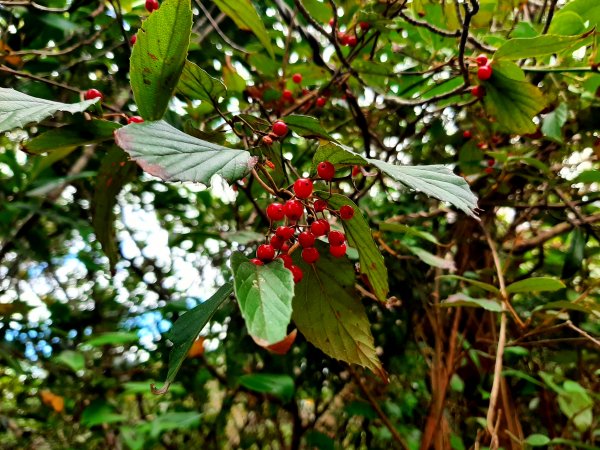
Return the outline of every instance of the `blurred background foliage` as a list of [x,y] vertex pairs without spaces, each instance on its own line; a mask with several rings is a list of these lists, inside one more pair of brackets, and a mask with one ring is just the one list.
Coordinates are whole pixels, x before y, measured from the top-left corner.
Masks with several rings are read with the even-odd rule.
[[[302,96],[290,74],[300,73],[308,93],[326,87],[327,105],[307,104],[305,110],[345,145],[391,162],[454,165],[479,198],[481,224],[435,200],[403,189],[366,170],[345,186],[368,217],[388,266],[391,299],[385,305],[365,298],[378,353],[391,379],[386,385],[370,373],[328,358],[299,336],[287,355],[275,355],[256,345],[248,335],[235,301],[227,303],[207,326],[167,395],[154,396],[148,386],[165,380],[170,344],[164,335],[178,316],[210,296],[230,275],[226,263],[232,250],[252,250],[268,225],[257,209],[266,206],[267,195],[248,179],[231,187],[217,180],[210,189],[187,183],[164,183],[137,170],[118,195],[115,207],[118,260],[112,274],[90,218],[102,159],[114,147],[106,142],[82,147],[56,142],[52,151],[32,156],[19,147],[22,140],[82,117],[63,115],[0,137],[0,449],[308,448],[331,449],[419,448],[462,449],[491,444],[485,432],[500,330],[498,310],[486,303],[490,290],[459,278],[439,277],[449,273],[499,286],[491,248],[498,248],[506,285],[533,277],[560,279],[565,286],[555,290],[528,288],[511,296],[514,312],[507,317],[505,358],[497,395],[501,447],[598,448],[600,313],[599,207],[598,34],[560,53],[519,59],[530,83],[542,91],[547,106],[534,120],[538,131],[526,135],[505,130],[467,91],[446,95],[463,83],[458,58],[464,3],[455,0],[371,1],[270,0],[255,3],[275,53],[224,13],[228,4],[242,11],[250,2],[196,0],[189,59],[227,85],[227,113],[247,112],[273,119],[288,106],[280,97],[285,87]],[[100,89],[117,122],[136,112],[128,80],[130,39],[147,15],[142,0],[50,0],[38,2],[0,1],[0,83],[33,96],[71,103],[89,88]],[[600,22],[600,6],[581,0],[471,0],[480,10],[472,19],[464,57],[492,52],[508,40],[549,34],[574,37]],[[241,144],[209,104],[175,97],[165,119],[180,129],[192,129],[204,139],[234,147]],[[316,141],[294,137],[285,141],[284,155],[299,172],[309,171]],[[360,38],[357,48],[341,48],[343,60],[316,25],[328,32],[334,5],[339,28]],[[442,309],[439,302],[448,298],[460,304]]]

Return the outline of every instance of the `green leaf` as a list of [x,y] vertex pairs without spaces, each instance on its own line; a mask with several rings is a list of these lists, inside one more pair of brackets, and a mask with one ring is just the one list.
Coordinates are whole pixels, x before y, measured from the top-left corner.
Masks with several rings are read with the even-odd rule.
[[581,173],[571,181],[572,184],[581,183],[591,184],[592,183],[600,183],[600,170],[588,170]]
[[195,100],[201,100],[217,104],[220,97],[225,97],[226,93],[226,87],[221,81],[209,75],[208,73],[192,62],[186,60],[185,65],[177,86],[177,91],[188,98]]
[[600,312],[600,304],[595,308],[593,304],[591,305],[576,303],[571,302],[567,300],[561,300],[547,303],[539,306],[534,309],[534,311],[545,310],[563,310],[561,309],[579,311],[587,314],[591,314],[595,311]]
[[475,280],[461,276],[455,275],[443,275],[438,278],[445,279],[451,279],[463,281],[484,290],[498,295],[500,294],[500,291],[494,286],[490,284]]
[[48,131],[37,136],[29,140],[22,145],[22,148],[25,152],[33,154],[39,154],[67,147],[75,147],[104,141],[113,139],[113,132],[122,126],[117,123],[105,120],[94,119],[89,121],[81,121]]
[[294,294],[294,283],[291,271],[285,268],[282,260],[276,260],[264,266],[259,266],[252,263],[241,253],[235,251],[231,258],[231,266],[233,273],[235,294],[249,332],[253,337],[266,341],[266,345],[277,343],[285,338],[292,314],[292,301]]
[[565,287],[564,283],[557,279],[548,277],[533,277],[513,283],[507,286],[506,291],[511,294],[518,293],[540,292],[545,291],[555,291]]
[[193,343],[203,328],[210,320],[217,310],[229,297],[233,291],[233,284],[227,283],[208,299],[181,316],[173,325],[167,336],[173,344],[170,354],[169,361],[169,366],[166,380],[162,388],[158,389],[151,383],[151,389],[154,394],[162,394],[166,393],[176,376]]
[[208,185],[213,175],[219,175],[229,182],[242,178],[249,172],[256,162],[256,158],[251,157],[250,153],[244,150],[235,150],[195,138],[180,131],[163,121],[127,125],[115,132],[115,142],[122,148],[147,172],[166,181],[190,181],[202,183]]
[[313,159],[313,170],[316,170],[317,163],[326,160],[334,164],[355,164],[364,165],[371,164],[393,179],[410,188],[436,198],[450,203],[471,216],[476,217],[474,211],[477,207],[477,198],[471,191],[465,179],[454,174],[449,167],[442,165],[402,166],[389,163],[375,159],[365,158],[357,154],[348,147],[337,144],[330,143],[319,147]]
[[561,10],[560,13],[555,15],[548,30],[548,34],[553,35],[565,35],[567,36],[582,33],[585,29],[585,25],[581,16],[574,12]]
[[89,427],[105,424],[120,422],[126,419],[124,415],[115,413],[115,409],[110,405],[101,399],[94,400],[82,413],[80,421],[82,425]]
[[158,120],[162,118],[174,93],[185,64],[190,39],[192,23],[192,13],[190,0],[166,0],[160,4],[160,8],[143,21],[132,50],[130,65],[130,77],[134,98],[140,114],[146,120]]
[[471,307],[482,308],[489,311],[496,312],[502,312],[502,307],[499,301],[494,300],[477,298],[473,298],[461,293],[456,294],[452,295],[442,302],[440,303],[440,307],[457,307],[461,306],[466,307]]
[[521,38],[511,39],[504,43],[494,54],[494,60],[505,59],[513,60],[538,57],[562,52],[570,49],[576,46],[581,46],[585,44],[585,39],[593,33],[593,29],[580,35],[572,36],[550,35],[543,35],[532,38]]
[[413,236],[430,242],[439,246],[439,242],[436,237],[429,233],[400,223],[382,222],[379,226],[380,231],[395,232]]
[[593,414],[592,407],[594,404],[592,399],[585,388],[575,381],[567,380],[563,384],[563,392],[559,393],[558,403],[561,410],[575,425],[580,432],[584,432],[590,428],[593,422]]
[[555,17],[557,18],[567,13],[575,13],[589,22],[591,27],[600,25],[600,8],[596,0],[572,0],[559,10]]
[[525,80],[524,73],[517,65],[509,61],[495,61],[491,64],[494,70],[491,79],[484,83],[486,94],[483,101],[487,114],[496,119],[499,125],[507,131],[513,133],[522,134],[533,133],[538,129],[532,118],[545,107],[546,101],[540,90]]
[[540,434],[531,434],[525,441],[526,443],[531,446],[545,446],[549,444],[551,440],[547,436]]
[[126,154],[117,147],[113,146],[102,160],[97,177],[91,209],[92,215],[92,223],[96,236],[109,260],[109,264],[112,273],[119,258],[114,226],[115,215],[114,208],[117,202],[117,197],[122,188],[135,177],[137,169],[135,165],[129,161]]
[[431,253],[419,247],[411,246],[407,246],[408,249],[422,261],[431,266],[439,268],[446,270],[455,271],[456,269],[454,261],[445,259]]
[[211,0],[218,6],[220,10],[231,18],[240,29],[251,31],[258,39],[268,52],[271,57],[275,57],[271,41],[269,36],[260,16],[252,4],[250,0]]
[[284,118],[284,122],[288,125],[291,130],[303,137],[312,138],[320,138],[332,141],[336,140],[331,137],[316,118],[304,115],[291,115]]
[[92,337],[88,340],[83,343],[95,347],[100,347],[106,345],[120,345],[131,344],[139,341],[139,337],[137,333],[131,332],[106,332]]
[[241,376],[238,380],[240,385],[250,390],[261,393],[273,395],[274,396],[280,398],[286,402],[289,402],[292,398],[295,390],[294,381],[289,375],[269,374],[249,374]]
[[57,356],[54,359],[55,362],[62,364],[70,368],[73,372],[77,372],[85,368],[85,358],[82,353],[70,350],[63,351]]
[[336,194],[329,195],[329,193],[323,192],[317,192],[314,194],[327,201],[329,207],[339,210],[343,205],[349,205],[354,209],[355,213],[352,219],[341,221],[349,243],[353,247],[357,249],[359,256],[359,271],[368,279],[374,294],[382,302],[386,301],[389,290],[387,270],[384,259],[378,247],[374,242],[371,231],[367,221],[361,212],[360,208],[344,195]]
[[581,227],[576,227],[571,234],[571,243],[569,249],[565,255],[561,276],[562,279],[570,278],[576,274],[581,268],[583,264],[585,248],[587,240],[584,231]]
[[555,110],[545,115],[543,119],[541,130],[544,135],[558,142],[563,142],[562,129],[567,120],[568,114],[568,107],[566,103],[561,103]]
[[174,430],[180,430],[196,428],[199,426],[202,415],[199,412],[185,411],[176,412],[172,411],[158,416],[151,422],[150,435],[156,440],[163,432]]
[[30,96],[9,88],[0,88],[0,133],[16,128],[21,128],[30,123],[35,122],[39,122],[54,115],[58,111],[68,112],[72,114],[85,111],[92,105],[98,102],[98,98],[71,104],[62,103],[38,98]]
[[353,265],[347,258],[334,258],[329,255],[326,245],[318,241],[316,246],[321,255],[319,261],[311,267],[295,254],[294,263],[301,268],[304,274],[303,280],[296,285],[296,291],[293,303],[293,319],[298,329],[306,339],[330,357],[368,368],[383,379],[387,380],[387,376],[377,356],[368,318],[363,305],[359,300],[355,292],[355,275]]

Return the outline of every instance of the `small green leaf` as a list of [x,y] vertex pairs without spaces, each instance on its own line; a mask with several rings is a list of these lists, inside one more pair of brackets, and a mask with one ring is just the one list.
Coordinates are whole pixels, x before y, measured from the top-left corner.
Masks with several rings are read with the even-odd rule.
[[327,132],[316,118],[304,115],[292,115],[285,117],[284,121],[289,127],[293,131],[303,137],[312,138],[320,138],[332,141],[334,140]]
[[571,234],[571,244],[565,256],[564,262],[561,275],[562,279],[570,278],[576,274],[581,268],[583,264],[585,250],[587,239],[584,230],[580,227],[576,227]]
[[593,303],[589,305],[581,303],[574,303],[567,300],[561,300],[547,303],[539,306],[534,309],[534,311],[547,310],[563,310],[561,309],[579,311],[587,314],[591,314],[596,311],[600,313],[600,305],[596,307]]
[[588,170],[581,173],[571,181],[573,184],[578,183],[583,183],[587,184],[596,183],[600,183],[600,170]]
[[368,318],[363,305],[359,300],[355,292],[355,273],[352,263],[346,258],[337,259],[330,256],[326,246],[318,241],[316,247],[321,255],[319,261],[311,266],[307,264],[295,254],[295,264],[301,268],[304,274],[303,280],[296,285],[296,291],[293,303],[293,319],[298,329],[306,339],[330,357],[368,368],[383,379],[387,380],[387,376],[377,356]]
[[289,375],[267,374],[249,374],[241,376],[238,380],[239,384],[250,390],[261,393],[269,394],[282,399],[286,402],[289,402],[292,398],[295,390],[294,381]]
[[316,195],[327,201],[329,207],[339,210],[343,205],[349,205],[354,209],[355,213],[352,219],[342,221],[343,227],[350,245],[358,250],[359,258],[359,268],[361,273],[366,276],[376,297],[381,301],[386,301],[389,290],[387,269],[385,265],[384,259],[372,236],[371,230],[365,218],[357,205],[345,196],[338,194],[333,194],[329,197],[329,193],[323,192],[316,192]]
[[534,133],[538,127],[531,119],[545,107],[546,101],[540,90],[525,80],[524,73],[517,65],[509,61],[502,60],[498,61],[494,60],[492,77],[484,85],[486,92],[484,99],[484,105],[488,115],[496,119],[499,125],[509,132],[521,134]]
[[85,358],[83,354],[79,352],[69,350],[65,350],[60,353],[54,360],[56,362],[64,365],[70,368],[73,372],[77,372],[85,368]]
[[84,343],[91,346],[98,347],[106,345],[120,345],[131,344],[139,341],[139,337],[137,333],[131,332],[106,332],[108,333],[103,333],[96,336],[92,336],[89,340],[85,341]]
[[113,145],[102,161],[96,180],[91,209],[92,215],[92,223],[96,236],[109,260],[111,271],[113,271],[119,258],[114,226],[115,215],[114,208],[117,202],[117,196],[123,187],[134,178],[137,169],[135,164],[131,163],[124,152]]
[[268,52],[273,59],[274,53],[270,38],[260,16],[252,4],[250,0],[211,0],[218,6],[221,11],[231,18],[240,29],[251,31],[258,39]]
[[208,185],[213,175],[219,175],[229,182],[242,178],[249,172],[256,162],[256,158],[251,157],[250,153],[244,150],[235,150],[195,138],[180,131],[163,121],[127,125],[115,132],[115,142],[122,148],[147,172],[166,181],[190,181],[202,183]]
[[440,303],[440,307],[457,307],[461,306],[466,307],[471,307],[482,308],[489,311],[496,312],[502,312],[502,307],[499,301],[494,300],[477,298],[473,298],[461,293],[450,296],[447,299]]
[[0,133],[16,128],[21,128],[30,123],[35,122],[39,122],[54,115],[58,111],[68,112],[72,114],[85,111],[92,105],[98,102],[98,98],[71,104],[62,103],[38,98],[30,96],[9,88],[0,88]]
[[235,294],[237,299],[249,333],[254,337],[264,340],[268,344],[274,344],[284,339],[287,334],[287,327],[290,322],[292,314],[292,301],[294,294],[294,283],[291,271],[283,266],[283,261],[278,259],[264,266],[259,266],[252,263],[241,253],[235,251],[231,258],[231,266],[233,273]]
[[551,440],[547,436],[539,434],[533,434],[529,436],[528,437],[525,442],[529,445],[532,446],[545,446],[549,444]]
[[130,77],[134,98],[140,114],[146,120],[158,120],[162,118],[174,93],[185,64],[190,39],[192,23],[192,13],[190,0],[166,0],[160,4],[160,8],[143,21],[132,50],[130,65]]
[[186,60],[185,65],[177,86],[177,91],[188,98],[195,100],[201,100],[217,104],[220,97],[225,97],[226,93],[226,87],[221,81],[209,75],[208,73],[192,62]]
[[150,385],[153,393],[158,394],[162,394],[166,393],[176,376],[193,343],[203,328],[210,320],[219,307],[228,299],[233,290],[233,285],[230,283],[226,283],[210,298],[179,317],[167,335],[168,339],[173,343],[169,359],[169,366],[166,380],[162,388],[158,389],[153,385]]
[[548,34],[553,35],[572,36],[581,33],[585,30],[585,25],[581,16],[574,12],[561,10],[560,13],[555,15],[548,30]]
[[105,120],[94,119],[89,121],[81,121],[48,131],[37,136],[23,144],[22,147],[25,152],[33,154],[39,154],[67,147],[73,147],[90,144],[112,139],[114,131],[122,127],[120,124]]
[[430,242],[439,246],[439,242],[436,237],[429,233],[403,224],[397,223],[384,222],[379,225],[380,231],[383,231],[400,233],[416,237]]
[[202,416],[200,413],[191,411],[171,411],[157,416],[150,424],[150,435],[153,439],[157,439],[162,434],[167,431],[174,430],[181,430],[198,428]]
[[454,261],[445,259],[435,255],[419,247],[411,246],[407,246],[408,249],[422,261],[431,266],[451,271],[455,271],[456,269]]
[[563,282],[557,279],[548,277],[534,277],[510,284],[506,289],[507,292],[512,294],[517,293],[542,292],[543,291],[555,291],[564,288],[565,286]]
[[545,115],[543,119],[541,130],[544,135],[558,142],[563,142],[562,129],[567,120],[568,114],[568,108],[566,103],[561,103],[555,110]]
[[94,400],[82,413],[80,421],[82,425],[89,427],[105,424],[120,422],[124,421],[127,418],[123,415],[115,413],[115,408],[103,400],[101,399]]
[[494,286],[490,284],[475,280],[461,276],[455,275],[443,275],[438,278],[445,279],[453,279],[463,281],[486,291],[493,293],[497,295],[501,292]]
[[571,49],[575,47],[584,45],[586,38],[592,34],[593,29],[580,35],[572,36],[550,35],[543,35],[532,38],[522,38],[510,39],[497,50],[494,55],[494,60],[503,59],[508,59],[513,60],[538,57],[561,52]]

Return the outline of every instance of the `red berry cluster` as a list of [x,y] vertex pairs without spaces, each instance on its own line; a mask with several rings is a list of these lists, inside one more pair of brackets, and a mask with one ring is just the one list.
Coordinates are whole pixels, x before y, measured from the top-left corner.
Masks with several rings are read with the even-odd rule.
[[[477,76],[479,80],[484,81],[488,80],[492,77],[493,71],[492,67],[486,55],[481,54],[475,58],[478,68],[477,72]],[[480,99],[485,96],[485,88],[481,85],[476,85],[471,90],[471,94],[476,97]]]
[[159,4],[158,0],[146,0],[145,3],[145,7],[148,12],[151,13],[155,10],[159,9]]
[[[268,205],[266,209],[266,214],[271,223],[270,231],[267,237],[268,243],[259,246],[256,253],[256,258],[251,260],[254,264],[262,265],[278,258],[283,260],[284,266],[292,272],[295,284],[300,282],[303,276],[302,270],[293,264],[290,253],[301,247],[301,257],[308,264],[316,263],[320,257],[319,252],[315,246],[317,239],[326,236],[330,246],[329,250],[331,255],[338,258],[346,254],[346,237],[341,231],[330,230],[330,224],[325,215],[326,210],[332,216],[347,220],[351,219],[355,212],[352,206],[344,205],[338,211],[330,208],[325,200],[317,198],[313,195],[314,184],[311,178],[300,178],[295,181],[292,188],[294,197],[284,203],[274,202]],[[330,161],[322,161],[317,167],[318,179],[328,182],[334,181],[335,176],[335,167]],[[277,221],[285,223],[276,226]]]

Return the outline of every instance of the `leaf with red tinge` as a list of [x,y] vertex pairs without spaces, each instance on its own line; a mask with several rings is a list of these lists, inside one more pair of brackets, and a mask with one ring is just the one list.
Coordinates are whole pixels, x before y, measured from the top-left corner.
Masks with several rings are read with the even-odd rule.
[[134,178],[137,166],[128,160],[127,155],[120,149],[113,146],[103,159],[96,179],[96,183],[92,205],[92,223],[96,236],[109,260],[110,269],[114,274],[115,265],[119,258],[114,226],[115,215],[113,209],[117,201],[117,196],[123,187]]
[[284,355],[288,353],[292,346],[295,341],[297,334],[297,329],[295,329],[280,341],[269,345],[267,341],[253,336],[252,337],[256,344],[266,349],[270,352],[279,355]]
[[209,186],[212,176],[219,175],[230,182],[243,178],[256,165],[256,157],[252,157],[248,151],[232,149],[205,141],[186,134],[163,121],[132,124],[115,131],[115,142],[130,155],[145,171],[166,181],[185,181],[198,182]]

